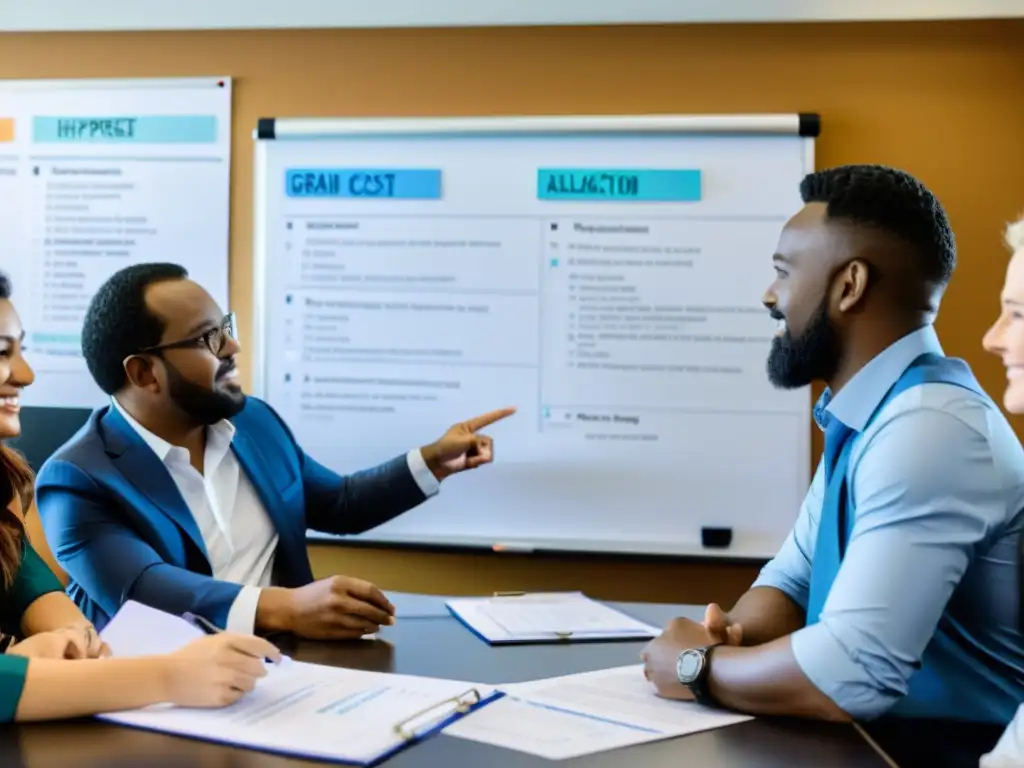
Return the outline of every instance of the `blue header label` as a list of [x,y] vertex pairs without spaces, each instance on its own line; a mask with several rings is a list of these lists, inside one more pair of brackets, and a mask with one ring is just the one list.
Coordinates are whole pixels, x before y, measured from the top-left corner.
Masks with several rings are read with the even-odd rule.
[[286,193],[288,197],[323,198],[373,198],[415,200],[438,200],[442,198],[442,171],[435,169],[385,169],[363,168],[359,169],[287,169],[286,174]]
[[41,143],[215,143],[217,139],[217,117],[210,115],[193,116],[181,115],[150,115],[146,116],[36,116],[33,120],[33,142]]
[[639,170],[607,169],[549,169],[543,168],[538,170],[538,200],[567,201],[571,200],[592,201],[651,202],[699,202],[701,198],[701,171],[688,169],[680,170],[657,169]]

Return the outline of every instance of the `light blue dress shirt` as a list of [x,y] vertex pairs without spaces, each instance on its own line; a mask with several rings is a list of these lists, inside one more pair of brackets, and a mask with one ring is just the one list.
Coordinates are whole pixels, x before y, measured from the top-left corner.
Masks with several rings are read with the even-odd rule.
[[[994,692],[986,713],[964,712],[962,718],[1009,723],[1024,695],[1024,640],[1020,625],[1020,538],[1024,522],[1024,450],[996,404],[954,384],[925,384],[906,390],[874,413],[892,386],[918,355],[943,352],[930,325],[901,338],[859,371],[833,399],[827,389],[814,408],[815,421],[824,429],[832,415],[856,431],[847,472],[848,506],[855,518],[842,566],[826,599],[820,621],[791,635],[792,650],[802,671],[823,693],[854,718],[865,720],[894,712],[940,622],[952,622],[970,641],[971,651],[989,667],[985,685]],[[820,462],[794,527],[778,554],[763,569],[753,586],[778,588],[806,610],[812,561],[824,494],[824,471]]]

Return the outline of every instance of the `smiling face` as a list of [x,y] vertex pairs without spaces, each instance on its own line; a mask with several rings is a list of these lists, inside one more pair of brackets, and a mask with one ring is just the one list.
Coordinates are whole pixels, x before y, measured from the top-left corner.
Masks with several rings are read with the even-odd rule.
[[831,273],[838,247],[837,232],[827,224],[825,204],[812,203],[807,205],[784,226],[773,262],[776,276],[762,300],[779,326],[771,346],[767,364],[768,377],[775,387],[790,389],[805,386],[816,380],[829,380],[834,376],[841,360],[841,344],[839,334],[829,315]]
[[136,381],[146,382],[156,368],[161,370],[158,389],[165,404],[173,406],[196,424],[209,425],[236,415],[244,407],[245,397],[239,384],[236,356],[241,349],[233,335],[235,329],[225,329],[225,314],[210,295],[199,285],[187,279],[156,282],[147,289],[145,298],[148,309],[165,325],[157,350],[151,353],[160,360],[154,368],[140,373],[132,371],[135,363],[129,363],[130,373],[135,373]]
[[982,339],[985,350],[1000,357],[1006,369],[1007,383],[1003,401],[1005,409],[1012,413],[1024,413],[1024,247],[1019,247],[1009,262],[1002,291],[1000,315]]
[[12,303],[6,299],[0,301],[0,440],[16,437],[21,433],[20,416],[20,393],[23,388],[33,383],[35,374],[23,356],[23,342],[24,334],[20,319]]

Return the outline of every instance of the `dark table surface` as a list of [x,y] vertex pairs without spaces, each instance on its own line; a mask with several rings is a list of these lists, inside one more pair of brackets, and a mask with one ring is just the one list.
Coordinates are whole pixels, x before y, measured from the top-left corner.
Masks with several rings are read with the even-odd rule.
[[[395,626],[382,629],[379,639],[332,644],[301,641],[283,644],[282,648],[297,660],[377,671],[443,677],[490,684],[515,682],[637,663],[643,642],[624,642],[491,648],[448,615],[441,598],[392,594],[399,616]],[[653,768],[693,765],[702,768],[795,768],[799,766],[827,766],[831,768],[884,768],[888,762],[851,726],[758,719],[747,723],[683,737],[560,762],[568,768],[575,766]],[[70,722],[13,726],[0,730],[0,765],[39,768],[120,768],[128,766],[178,766],[279,768],[320,764],[131,729],[86,720]],[[557,765],[533,756],[442,735],[419,744],[385,762],[388,768],[415,766],[513,768]],[[640,619],[660,626],[675,614],[699,618],[699,608],[620,603],[620,608]]]

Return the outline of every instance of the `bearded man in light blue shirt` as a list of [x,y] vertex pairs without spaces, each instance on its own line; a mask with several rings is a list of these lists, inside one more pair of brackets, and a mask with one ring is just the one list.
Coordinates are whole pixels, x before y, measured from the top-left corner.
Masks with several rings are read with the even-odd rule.
[[744,712],[870,723],[899,752],[904,744],[918,751],[903,765],[950,764],[959,735],[982,733],[964,748],[968,764],[993,743],[1024,697],[1024,640],[1021,633],[1020,545],[1024,516],[1024,451],[996,404],[981,390],[965,363],[945,356],[932,325],[956,261],[953,235],[941,205],[919,181],[902,172],[878,166],[846,166],[809,175],[800,187],[806,206],[785,225],[773,263],[776,274],[763,303],[781,324],[768,360],[768,376],[778,387],[797,388],[821,379],[827,386],[813,413],[825,436],[825,451],[789,538],[728,615],[710,605],[704,624],[677,618],[644,652],[646,675],[662,696],[697,699]]

